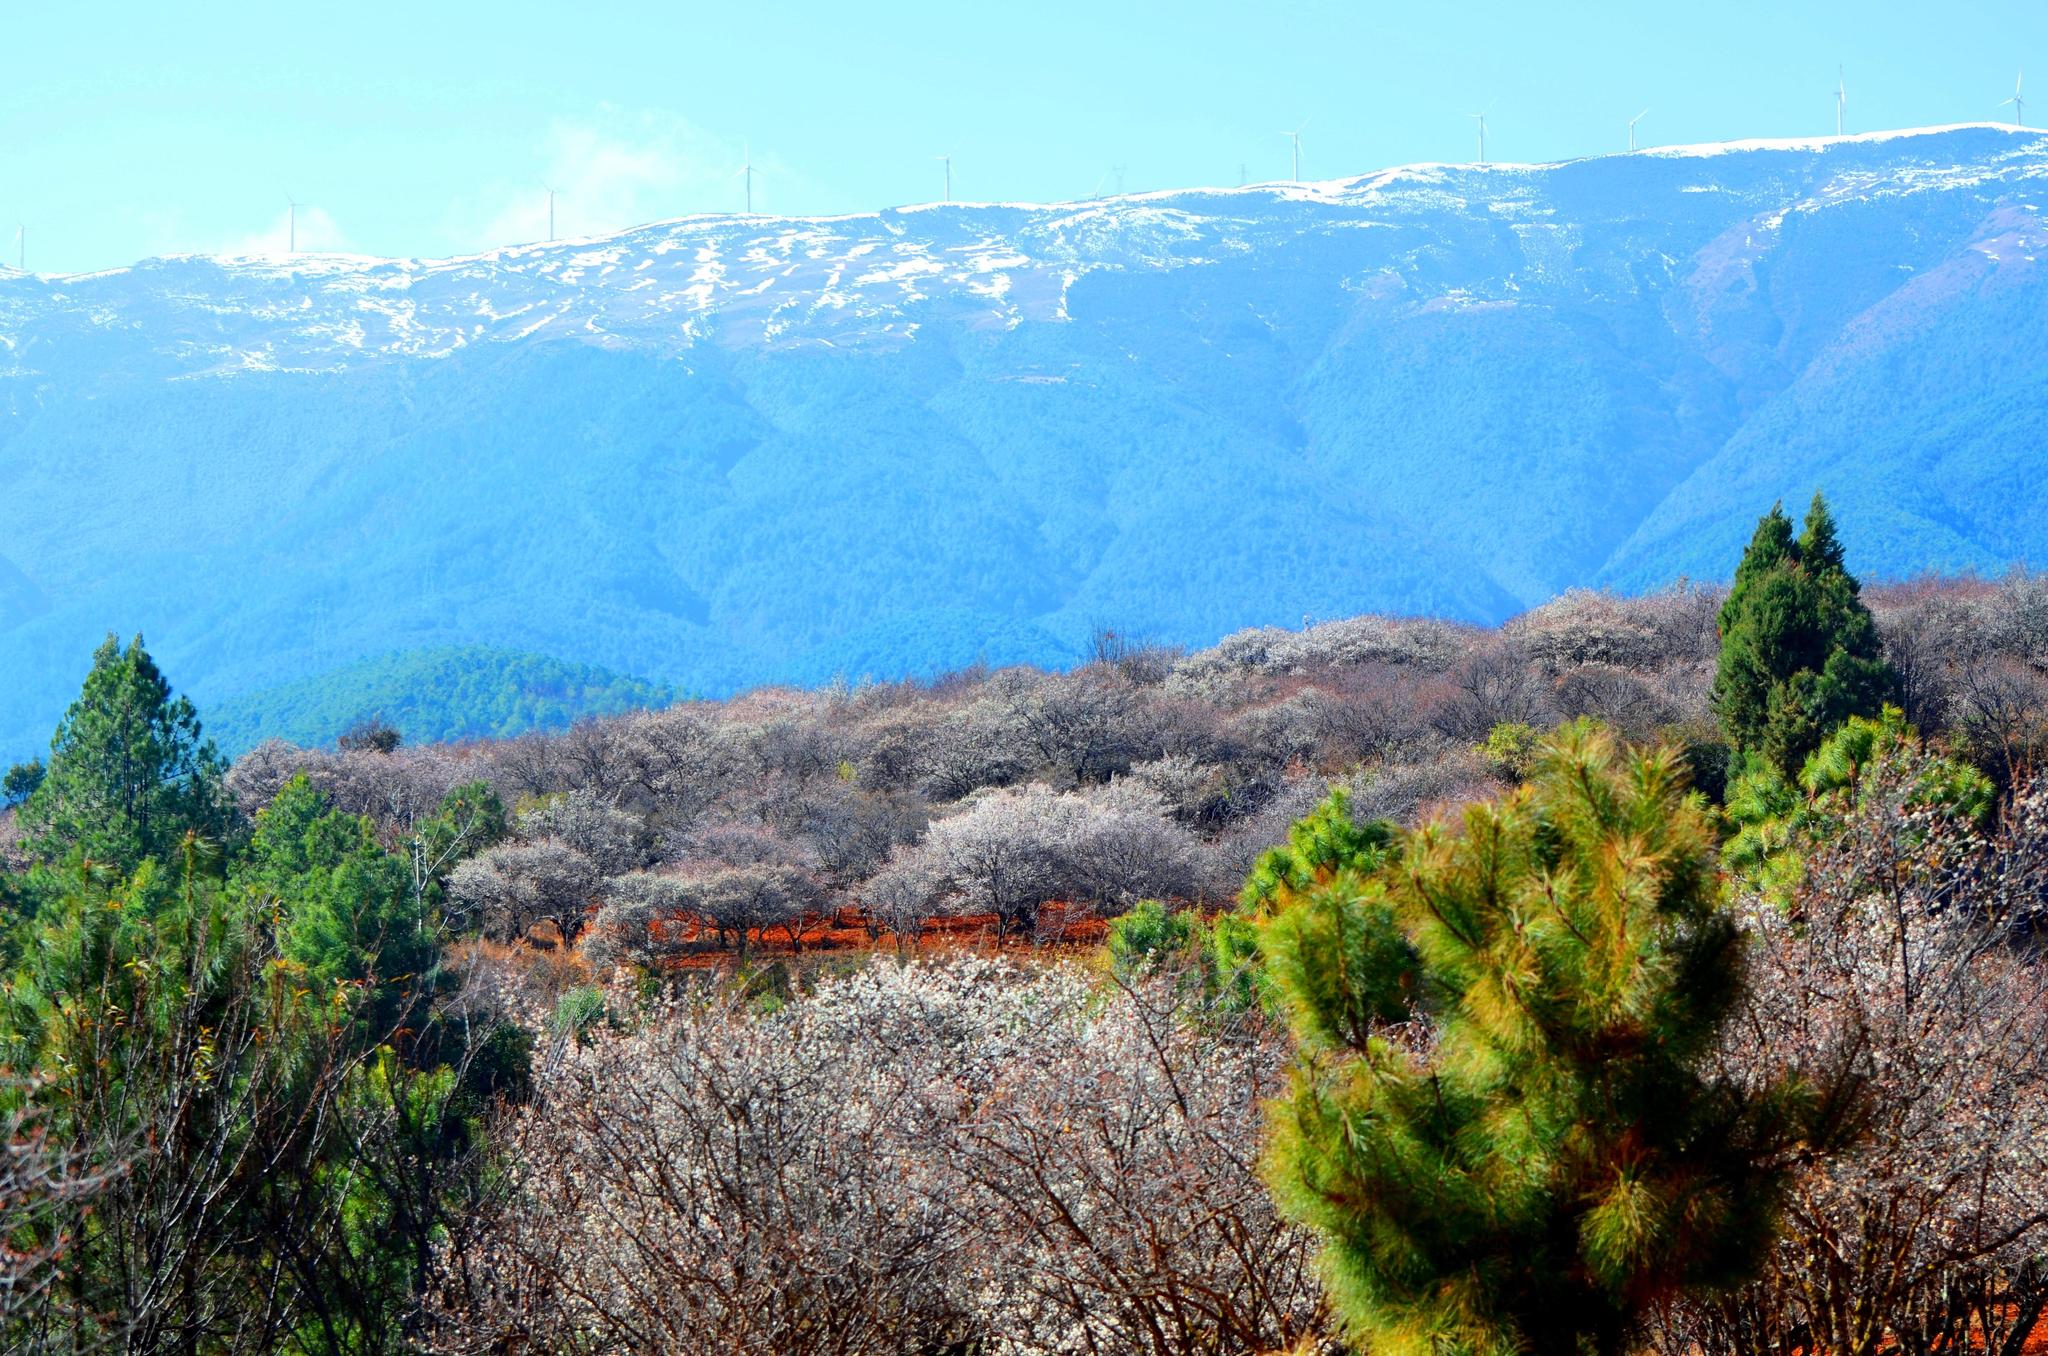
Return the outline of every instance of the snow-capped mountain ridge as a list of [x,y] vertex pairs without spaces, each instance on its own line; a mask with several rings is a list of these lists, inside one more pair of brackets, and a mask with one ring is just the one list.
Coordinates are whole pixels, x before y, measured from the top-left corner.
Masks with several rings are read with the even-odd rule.
[[[1774,175],[1749,193],[1783,211],[1813,210],[1828,199],[1953,188],[1959,179],[2048,177],[2048,135],[1986,123],[1840,137],[1668,147],[1540,165],[1412,164],[1329,181],[1153,192],[1059,204],[928,204],[867,214],[826,217],[696,215],[580,240],[512,246],[448,260],[382,259],[356,255],[168,256],[124,269],[67,277],[0,275],[0,329],[25,332],[63,323],[117,330],[165,310],[193,323],[214,316],[208,341],[189,337],[153,351],[177,375],[280,369],[322,370],[381,356],[436,357],[479,343],[577,337],[677,355],[700,343],[842,346],[906,341],[934,309],[971,324],[1003,326],[1067,319],[1068,289],[1094,270],[1196,267],[1221,255],[1255,253],[1303,233],[1400,227],[1437,213],[1539,220],[1559,213],[1546,198],[1559,177],[1595,173],[1638,175],[1675,162],[1696,162],[1699,176],[1716,176],[1713,160],[1737,153],[1802,162],[1815,183],[1788,205]],[[1988,139],[1990,151],[1919,166],[1890,156],[1885,164],[1827,175],[1827,157],[1912,144],[1940,147],[1963,138]],[[33,357],[16,351],[9,375],[34,376]],[[1730,191],[1718,182],[1678,190]]]
[[1831,135],[1745,139],[1651,146],[1541,162],[1488,162],[1416,161],[1348,176],[1298,182],[1277,180],[1233,186],[1197,186],[1043,202],[1023,200],[924,202],[867,212],[831,214],[768,214],[696,213],[644,223],[614,231],[547,242],[524,242],[456,256],[384,256],[341,251],[259,252],[193,252],[153,256],[134,265],[72,274],[55,274],[17,269],[0,260],[0,278],[34,278],[49,282],[77,282],[118,276],[156,264],[199,260],[273,267],[287,273],[393,265],[430,268],[473,264],[522,253],[603,246],[638,234],[700,224],[742,221],[808,225],[827,225],[954,209],[992,209],[1025,212],[1071,211],[1105,204],[1171,200],[1194,196],[1269,195],[1320,197],[1355,192],[1363,185],[1382,186],[1407,176],[1451,171],[1490,172],[1547,170],[1632,157],[1694,158],[1749,151],[1817,151],[1840,145],[1862,145],[1980,130],[2030,140],[2048,136],[2045,131],[1989,120]]
[[0,733],[45,730],[101,633],[142,629],[200,696],[232,694],[411,647],[470,643],[551,656],[712,693],[751,682],[902,673],[969,661],[1070,658],[1095,624],[1196,644],[1242,626],[1379,610],[1494,618],[1575,585],[1721,576],[1761,507],[1828,489],[1860,569],[1884,574],[2048,559],[2048,226],[2048,134],[1967,124],[1901,133],[1640,151],[1537,166],[1416,165],[1324,182],[1149,193],[1060,204],[943,204],[832,218],[702,216],[451,260],[182,256],[77,278],[0,274],[0,582]]

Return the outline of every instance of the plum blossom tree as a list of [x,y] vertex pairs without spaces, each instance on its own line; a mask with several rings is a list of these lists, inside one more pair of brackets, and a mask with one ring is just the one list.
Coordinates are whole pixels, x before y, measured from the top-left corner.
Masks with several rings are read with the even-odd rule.
[[1160,1356],[1280,1350],[1314,1335],[1320,1310],[1309,1236],[1279,1219],[1256,1177],[1255,1109],[1284,1079],[1285,1044],[1256,1018],[1223,1036],[1185,1020],[1182,986],[1165,977],[1098,995],[1076,970],[1025,971],[974,958],[942,966],[879,966],[827,982],[764,1018],[731,1001],[661,1008],[637,1031],[597,1031],[540,1073],[535,1098],[500,1122],[501,1193],[486,1203],[471,1247],[444,1255],[437,1348],[451,1350],[560,1349],[714,1351],[801,1356],[888,1352],[1125,1353]]
[[554,923],[565,940],[574,940],[598,894],[603,878],[589,858],[560,841],[544,840],[533,843],[503,843],[459,864],[450,875],[448,884],[454,918],[466,926],[472,921],[489,937],[506,940],[524,937],[538,922]]

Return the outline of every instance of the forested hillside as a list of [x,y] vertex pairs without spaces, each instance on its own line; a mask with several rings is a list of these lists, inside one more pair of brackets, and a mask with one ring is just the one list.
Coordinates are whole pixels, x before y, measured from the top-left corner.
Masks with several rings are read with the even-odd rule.
[[[2038,132],[1973,126],[1831,140],[1670,149],[1544,166],[1417,166],[1324,183],[1151,194],[1042,207],[956,204],[824,220],[712,216],[452,261],[173,257],[89,277],[0,274],[0,752],[33,753],[107,630],[139,631],[209,709],[391,656],[474,644],[712,696],[758,684],[927,675],[973,662],[1075,664],[1099,626],[1197,648],[1244,627],[1380,611],[1494,623],[1576,586],[1722,578],[1758,502],[1831,488],[1865,574],[2003,568],[2042,555],[2040,453],[2048,384],[2041,209],[2048,143]],[[497,729],[486,707],[420,714],[422,732]]]
[[405,652],[363,661],[225,701],[214,708],[208,725],[225,753],[240,754],[268,737],[305,745],[325,744],[365,720],[387,725],[407,743],[452,742],[567,726],[579,718],[666,705],[680,697],[673,689],[623,678],[603,669],[471,646],[454,646]]

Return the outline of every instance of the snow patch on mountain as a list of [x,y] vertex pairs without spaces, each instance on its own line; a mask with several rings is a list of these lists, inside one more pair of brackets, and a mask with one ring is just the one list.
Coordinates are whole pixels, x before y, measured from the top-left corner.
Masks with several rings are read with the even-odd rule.
[[[0,271],[0,329],[20,334],[75,320],[101,329],[135,325],[158,336],[154,352],[180,376],[253,370],[329,370],[383,358],[445,357],[477,343],[514,343],[570,335],[675,353],[701,342],[857,346],[902,342],[910,327],[951,314],[974,326],[1071,321],[1072,288],[1095,271],[1173,271],[1269,250],[1304,233],[1386,232],[1437,217],[1504,221],[1524,242],[1528,273],[1492,291],[1495,299],[1535,282],[1566,285],[1583,241],[1574,231],[1533,228],[1557,217],[1559,185],[1589,172],[1636,179],[1660,164],[1706,166],[1730,155],[1773,164],[1756,182],[1683,182],[1678,192],[1732,194],[1769,204],[1756,227],[1775,231],[1788,215],[1895,197],[2039,180],[2048,175],[2048,143],[2041,135],[1982,123],[1933,129],[1660,148],[1550,166],[1413,164],[1346,179],[1121,196],[1075,204],[925,204],[874,214],[818,218],[692,216],[591,239],[521,245],[449,260],[379,259],[347,254],[175,256],[71,278]],[[43,370],[10,343],[11,376]],[[1464,305],[1467,291],[1451,287],[1434,297],[1439,305]],[[1398,265],[1412,288],[1428,268]],[[1994,139],[1959,156],[1955,141]],[[1804,180],[1789,195],[1786,175]]]

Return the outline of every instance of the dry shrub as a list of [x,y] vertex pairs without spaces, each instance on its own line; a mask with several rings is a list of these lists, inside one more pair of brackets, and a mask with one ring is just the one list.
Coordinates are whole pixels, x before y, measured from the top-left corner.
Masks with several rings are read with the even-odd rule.
[[536,1029],[543,1024],[566,991],[590,985],[597,976],[591,960],[578,951],[555,946],[540,947],[524,942],[500,942],[477,937],[449,948],[445,969],[461,986],[462,998],[454,1006],[492,1017],[508,1016]]
[[1350,813],[1357,822],[1379,819],[1411,825],[1451,813],[1461,806],[1498,795],[1504,789],[1482,758],[1469,750],[1447,754],[1426,763],[1380,767],[1366,772],[1350,780]]
[[1061,786],[1104,782],[1160,752],[1158,727],[1148,691],[1099,666],[1067,675],[1047,675],[1014,691],[1002,705],[1006,725],[1024,752],[1027,763]]
[[1975,600],[1984,636],[1993,650],[2038,670],[2048,670],[2048,576],[2019,570],[2001,581],[1992,592]]
[[1661,635],[1646,610],[1614,594],[1575,589],[1510,621],[1502,630],[1526,654],[1553,671],[1589,662],[1649,669],[1663,660]]
[[1282,1086],[1282,1047],[1256,1018],[1238,1028],[1192,1027],[1178,1006],[1187,988],[1157,976],[1114,992],[1098,1014],[1063,1031],[1072,1045],[1010,1067],[993,1095],[951,1128],[947,1143],[964,1209],[981,1222],[980,1238],[964,1252],[973,1301],[1001,1351],[1169,1354],[1266,1351],[1302,1339],[1318,1327],[1320,1296],[1308,1239],[1278,1219],[1256,1170],[1258,1105]]
[[1553,673],[1580,664],[1608,664],[1646,671],[1712,658],[1718,648],[1718,611],[1724,591],[1685,584],[1658,593],[1632,597],[1577,588],[1506,623],[1501,633],[1519,648]]
[[1606,662],[1587,663],[1565,671],[1557,680],[1555,700],[1560,711],[1567,718],[1592,717],[1608,723],[1630,739],[1640,742],[1650,739],[1659,728],[1679,718],[1679,710],[1648,679],[1633,671]]
[[1233,776],[1229,769],[1180,755],[1169,756],[1134,766],[1129,779],[1156,795],[1167,813],[1179,824],[1196,829],[1214,829],[1255,809],[1269,789],[1260,782]]
[[476,750],[439,746],[401,748],[387,753],[365,748],[342,752],[298,748],[274,739],[262,743],[234,763],[226,783],[242,813],[255,816],[293,776],[302,775],[340,811],[370,817],[402,832],[436,811],[452,788],[493,771],[490,758]]
[[1969,748],[1975,761],[2007,787],[2022,782],[2048,751],[2048,676],[2021,662],[1993,655],[1950,670],[1950,726]]
[[1898,699],[1910,722],[1922,730],[1937,731],[1948,727],[1955,693],[1954,675],[1957,667],[1989,656],[1992,641],[1984,622],[1982,601],[1946,588],[1923,586],[1883,589],[1870,599],[1884,645],[1884,655],[1898,677]]
[[1334,732],[1332,698],[1317,688],[1306,688],[1279,701],[1242,712],[1229,723],[1228,734],[1234,744],[1255,753],[1260,764],[1276,769],[1295,764],[1314,767],[1323,761],[1324,752]]
[[1551,687],[1520,653],[1501,645],[1468,656],[1445,676],[1441,697],[1431,716],[1435,728],[1447,738],[1468,744],[1482,741],[1497,724],[1517,723],[1543,729],[1555,723],[1556,711]]
[[1186,898],[1192,893],[1201,874],[1195,838],[1171,820],[1159,795],[1128,777],[1115,785],[1059,795],[1040,784],[985,793],[958,814],[934,822],[915,854],[935,867],[954,912],[996,915],[999,937],[1035,927],[1041,907],[1053,901],[1084,902],[1119,912],[1143,897]]
[[1663,1338],[1667,1350],[1754,1356],[1797,1349],[1850,1356],[1978,1350],[2017,1356],[2048,1300],[2040,1259],[2048,1243],[2048,987],[2037,963],[2014,946],[2017,935],[2032,928],[2048,885],[2048,787],[2036,786],[2012,804],[2003,828],[1988,842],[1956,818],[1914,803],[1917,767],[1885,768],[1839,836],[1815,850],[1791,915],[1754,900],[1744,907],[1756,936],[1749,991],[1724,1058],[1731,1072],[1763,1082],[1789,1070],[1807,1078],[1849,1142],[1841,1155],[1816,1161],[1794,1182],[1780,1239],[1756,1284],[1675,1315]]
[[1425,675],[1413,667],[1376,663],[1335,672],[1323,681],[1333,703],[1329,718],[1329,737],[1338,754],[1354,761],[1380,761],[1423,750],[1437,740],[1423,696]]
[[952,801],[982,788],[1007,785],[1020,777],[1026,765],[1026,749],[1012,722],[1008,709],[995,700],[978,700],[937,719],[916,746],[912,764],[917,790],[931,801]]
[[[976,820],[979,801],[1041,809],[1045,796],[1131,782],[1158,796],[1175,832],[1155,836],[1162,873],[1135,852],[1096,854],[1129,874],[1040,868],[1074,854],[1024,852],[1018,889],[998,882],[1005,934],[1048,898],[1113,909],[1145,893],[1193,891],[1208,904],[1235,894],[1232,872],[1276,841],[1333,778],[1368,786],[1366,810],[1404,821],[1492,789],[1484,770],[1464,757],[1503,722],[1545,729],[1564,717],[1591,716],[1641,740],[1680,730],[1698,752],[1716,753],[1710,702],[1720,590],[1686,586],[1643,597],[1574,592],[1492,631],[1426,620],[1371,617],[1248,630],[1185,658],[1112,648],[1076,672],[976,668],[936,681],[761,692],[581,723],[568,731],[472,745],[342,753],[265,744],[236,763],[229,784],[252,814],[300,770],[342,808],[372,815],[394,845],[458,783],[485,777],[509,805],[531,807],[502,851],[465,870],[451,904],[458,925],[485,919],[504,937],[543,917],[574,936],[583,911],[618,896],[614,882],[642,871],[676,876],[767,861],[706,848],[709,838],[742,832],[771,837],[820,892],[775,924],[877,895],[914,928],[932,901],[917,872],[868,888],[915,847],[943,848],[960,831],[932,825]],[[1946,733],[2005,788],[2021,783],[2048,749],[2048,581],[2020,574],[1998,583],[1926,581],[1871,590],[1913,709],[1932,733]],[[626,926],[606,933],[607,958],[645,951]],[[1040,838],[1033,815],[1012,815],[1010,846]],[[974,891],[975,870],[941,890],[940,909]],[[590,862],[594,879],[574,877],[552,842]]]
[[534,1101],[501,1123],[505,1185],[469,1248],[444,1260],[439,1312],[443,1348],[771,1353],[1152,1353],[1156,1356],[1273,1350],[1311,1332],[1319,1310],[1306,1236],[1278,1222],[1254,1171],[1258,1101],[1280,1089],[1285,1047],[1262,1025],[1224,1032],[1191,1026],[1166,978],[1095,999],[1081,977],[1065,969],[1031,974],[972,958],[943,966],[875,966],[759,1017],[728,1001],[657,1009],[634,1033],[598,1032],[587,1046],[564,1046],[540,1076]]
[[1479,633],[1473,628],[1430,619],[1365,616],[1311,624],[1298,631],[1277,627],[1252,628],[1226,637],[1213,647],[1182,659],[1175,667],[1175,675],[1210,673],[1232,670],[1296,674],[1375,663],[1409,664],[1425,671],[1440,671],[1450,666]]
[[0,872],[19,873],[28,870],[29,862],[24,840],[24,835],[15,807],[9,807],[0,811]]
[[597,901],[603,883],[600,872],[587,856],[559,840],[543,838],[530,842],[503,842],[458,865],[448,879],[449,917],[462,926],[475,926],[493,940],[512,941],[524,937],[538,924],[551,922],[563,937],[573,938],[582,926],[586,914]]

